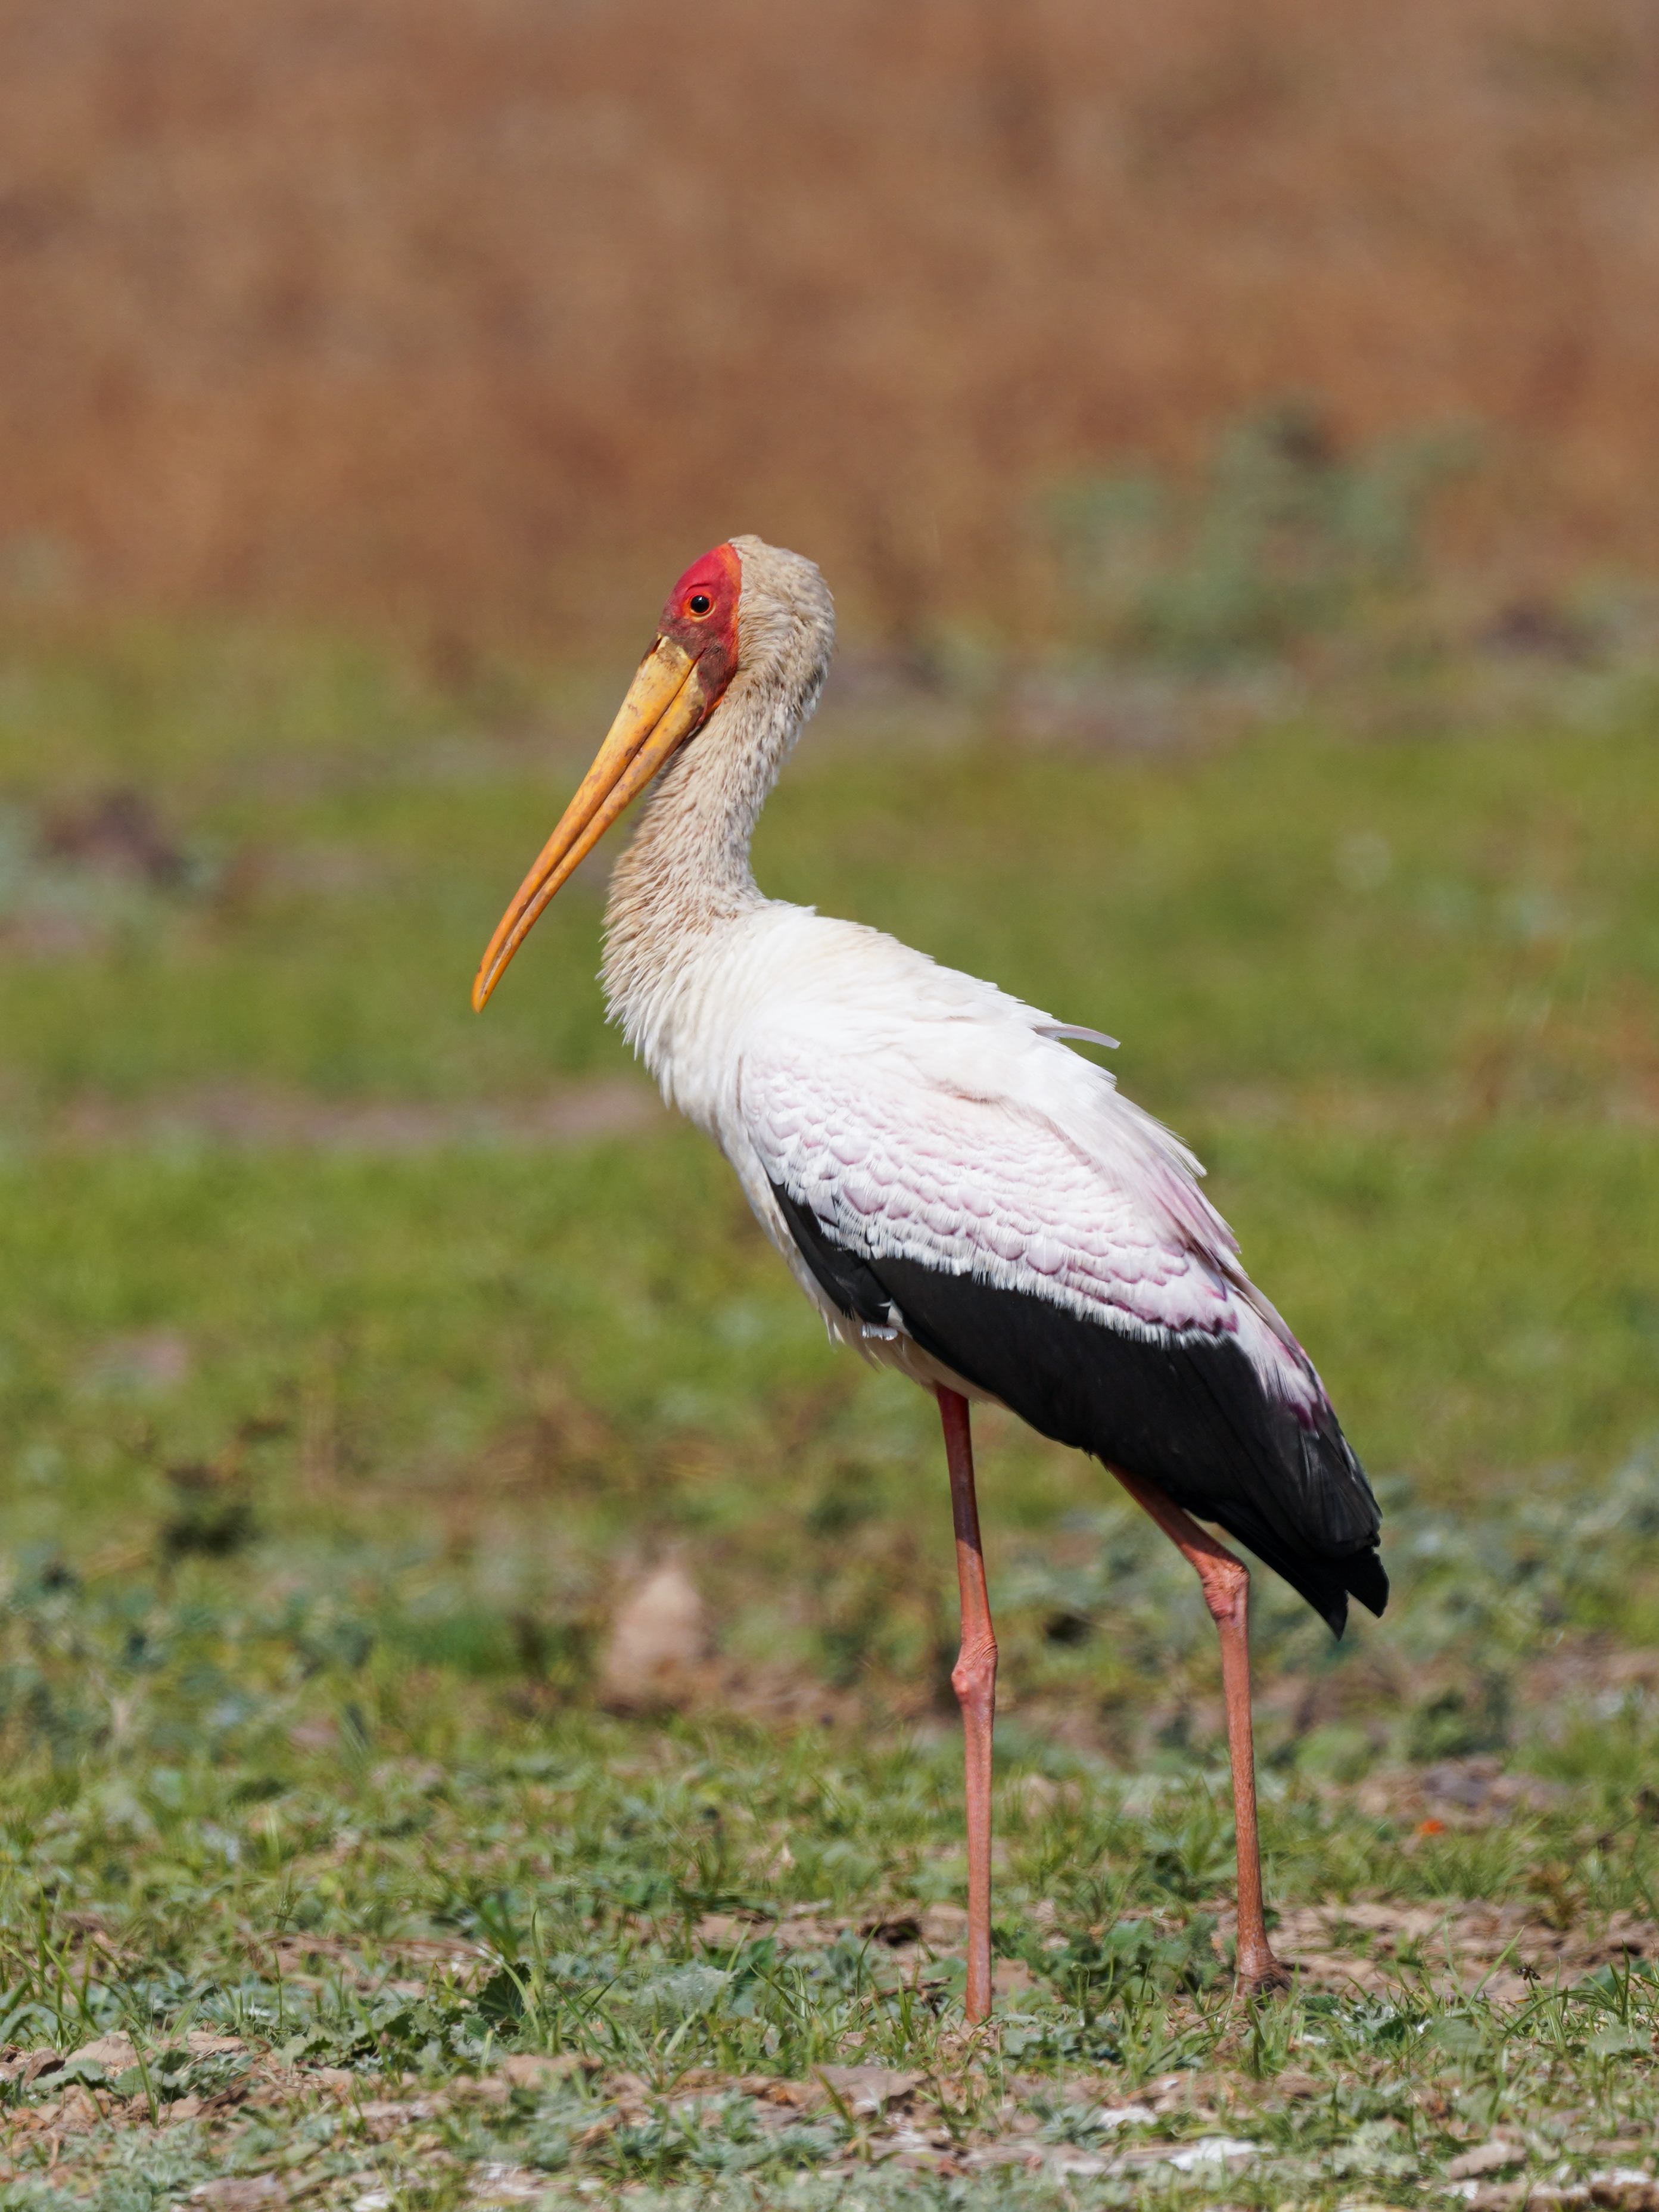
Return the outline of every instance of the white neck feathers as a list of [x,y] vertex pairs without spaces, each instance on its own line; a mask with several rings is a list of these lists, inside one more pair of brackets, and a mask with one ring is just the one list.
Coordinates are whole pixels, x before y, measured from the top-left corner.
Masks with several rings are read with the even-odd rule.
[[743,565],[738,665],[726,693],[708,721],[660,777],[635,837],[613,872],[606,914],[603,982],[610,1013],[661,1081],[671,1077],[677,1013],[688,976],[716,940],[765,904],[751,875],[749,848],[761,809],[823,688],[833,642],[834,614],[829,593],[813,564],[747,537],[733,539]]

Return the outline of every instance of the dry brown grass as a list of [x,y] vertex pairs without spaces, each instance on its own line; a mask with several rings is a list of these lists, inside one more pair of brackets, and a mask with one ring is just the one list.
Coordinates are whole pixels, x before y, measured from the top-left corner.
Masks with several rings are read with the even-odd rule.
[[1289,388],[1325,394],[1347,433],[1474,415],[1493,427],[1497,465],[1474,529],[1518,572],[1654,554],[1659,480],[1659,16],[1624,0],[11,0],[0,21],[0,525],[15,591],[68,574],[93,604],[245,604],[398,615],[432,625],[547,624],[653,602],[666,568],[728,530],[752,528],[817,553],[856,610],[902,635],[943,608],[1041,621],[1043,568],[1024,549],[1033,487],[1132,450],[1191,457],[1216,423]]

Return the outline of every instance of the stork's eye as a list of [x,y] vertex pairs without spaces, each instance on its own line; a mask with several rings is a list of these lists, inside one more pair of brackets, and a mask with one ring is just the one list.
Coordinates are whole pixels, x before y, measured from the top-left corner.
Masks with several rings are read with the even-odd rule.
[[697,591],[690,597],[687,603],[688,611],[696,617],[705,616],[712,610],[713,598],[706,592]]

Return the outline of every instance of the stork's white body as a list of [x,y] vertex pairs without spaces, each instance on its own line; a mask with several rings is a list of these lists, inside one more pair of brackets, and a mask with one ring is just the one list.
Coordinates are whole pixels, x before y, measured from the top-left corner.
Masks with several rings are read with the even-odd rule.
[[618,1011],[666,1100],[721,1146],[761,1223],[836,1339],[921,1381],[984,1395],[915,1344],[896,1310],[886,1328],[864,1323],[836,1309],[805,1262],[773,1194],[781,1182],[799,1192],[848,1247],[872,1259],[896,1255],[1032,1294],[1125,1333],[1233,1335],[1274,1394],[1297,1407],[1310,1405],[1317,1380],[1282,1322],[1242,1274],[1231,1232],[1197,1186],[1200,1165],[1170,1132],[1117,1091],[1113,1076],[1060,1042],[1055,1018],[871,929],[757,894],[700,932],[659,988]]

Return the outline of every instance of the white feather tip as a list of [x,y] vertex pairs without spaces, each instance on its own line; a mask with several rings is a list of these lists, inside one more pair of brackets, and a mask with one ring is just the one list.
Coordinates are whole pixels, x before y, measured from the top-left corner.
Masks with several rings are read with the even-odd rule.
[[1119,1039],[1088,1027],[1066,1024],[1037,1024],[1036,1034],[1055,1040],[1073,1040],[1091,1042],[1109,1049],[1119,1048]]

